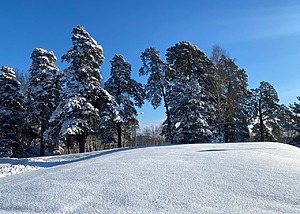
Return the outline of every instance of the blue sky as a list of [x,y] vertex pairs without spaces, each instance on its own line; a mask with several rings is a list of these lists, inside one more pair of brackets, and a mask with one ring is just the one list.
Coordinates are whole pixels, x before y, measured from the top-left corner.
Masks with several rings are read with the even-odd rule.
[[[91,35],[104,48],[105,62],[101,70],[105,80],[109,78],[110,61],[115,54],[122,54],[132,66],[133,77],[138,81],[145,82],[145,78],[138,78],[138,70],[141,65],[140,54],[146,47],[155,47],[164,55],[167,48],[180,41],[189,41],[195,44],[209,56],[213,45],[218,44],[228,51],[231,57],[236,59],[236,63],[247,71],[249,78],[249,88],[256,88],[261,81],[268,81],[275,87],[282,103],[288,104],[296,101],[296,96],[300,96],[299,80],[300,76],[300,2],[295,0],[284,1],[280,0],[247,0],[243,1],[223,0],[208,1],[196,0],[158,0],[146,1],[136,0],[118,1],[114,0],[104,1],[55,0],[49,1],[25,0],[27,1],[12,0],[0,2],[2,10],[0,16],[1,35],[0,44],[0,65],[8,65],[27,72],[31,63],[30,56],[33,49],[37,47],[53,50],[58,59],[58,65],[61,70],[69,65],[60,62],[61,56],[72,46],[71,39],[71,30],[77,25],[83,25]],[[165,118],[163,107],[155,111],[147,103],[140,111],[145,113],[139,117],[142,125],[156,124]]]

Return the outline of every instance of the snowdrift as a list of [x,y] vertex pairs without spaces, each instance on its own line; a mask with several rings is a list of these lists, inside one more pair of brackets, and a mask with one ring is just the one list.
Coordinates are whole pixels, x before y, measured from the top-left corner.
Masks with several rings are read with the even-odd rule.
[[[122,213],[157,214],[176,213],[180,214],[189,213],[300,213],[300,149],[292,146],[276,143],[232,143],[228,144],[201,144],[129,148],[73,155],[25,159],[20,160],[0,159],[0,172],[4,177],[0,178],[0,213]],[[33,169],[33,171],[15,174]],[[22,171],[22,167],[28,169]]]

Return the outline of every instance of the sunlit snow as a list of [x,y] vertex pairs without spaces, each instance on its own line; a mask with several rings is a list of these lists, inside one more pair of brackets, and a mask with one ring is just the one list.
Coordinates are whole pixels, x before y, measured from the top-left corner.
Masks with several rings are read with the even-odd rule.
[[[176,213],[180,214],[191,213],[300,213],[300,148],[278,143],[229,143],[227,144],[198,144],[117,149],[98,152],[80,154],[23,159],[0,159],[0,173],[5,174],[9,167],[21,169],[11,171],[10,176],[0,178],[0,213],[120,213],[157,214]],[[11,175],[15,172],[20,172],[22,167],[36,170],[15,175]]]

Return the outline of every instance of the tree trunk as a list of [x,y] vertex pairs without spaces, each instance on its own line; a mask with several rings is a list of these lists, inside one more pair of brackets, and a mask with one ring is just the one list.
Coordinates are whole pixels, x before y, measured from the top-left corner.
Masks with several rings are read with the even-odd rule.
[[229,133],[228,126],[230,125],[226,124],[225,123],[224,137],[225,144],[226,143],[230,142],[229,141]]
[[120,121],[118,124],[117,122],[117,127],[118,141],[118,148],[122,148],[122,137],[121,139],[122,129]]
[[84,153],[85,151],[86,136],[86,135],[87,134],[83,133],[79,135],[78,134],[77,140],[78,138],[79,149],[79,153]]
[[67,142],[67,154],[71,154],[70,150],[71,142],[71,137],[69,136],[68,135],[66,140]]
[[[117,146],[118,148],[122,148],[122,136],[121,138],[122,130],[122,125],[120,121],[118,122],[117,123]],[[116,101],[119,106],[120,106],[121,102],[120,100],[121,92],[122,92],[121,89],[120,81],[118,81],[117,86],[117,92]]]
[[261,100],[259,100],[259,120],[260,128],[259,126],[260,132],[260,141],[263,142],[265,141],[264,136],[264,129],[263,118],[262,111]]
[[173,144],[172,127],[171,129],[172,126],[171,123],[171,117],[168,104],[165,91],[164,90],[162,86],[161,85],[162,94],[164,102],[165,110],[166,110],[167,122],[168,128],[169,140],[170,144]]
[[44,134],[46,128],[42,125],[41,126],[40,141],[40,156],[45,156],[45,143],[43,138],[43,134]]

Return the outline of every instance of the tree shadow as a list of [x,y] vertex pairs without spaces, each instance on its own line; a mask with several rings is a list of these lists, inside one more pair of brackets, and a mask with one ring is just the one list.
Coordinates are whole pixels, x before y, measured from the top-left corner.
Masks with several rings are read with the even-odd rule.
[[[45,168],[59,166],[67,164],[74,163],[103,156],[121,152],[143,148],[166,147],[182,145],[186,144],[173,144],[171,145],[164,145],[146,146],[142,146],[122,148],[107,150],[94,152],[80,153],[67,155],[47,156],[34,158],[20,159],[0,158],[0,167],[4,166],[17,165],[23,165],[28,166]],[[274,150],[277,148],[241,148],[223,149],[209,149],[197,151],[201,153],[212,152],[224,152],[234,151],[257,150]]]
[[244,148],[240,149],[210,149],[197,151],[202,153],[207,152],[221,152],[234,151],[238,151],[253,150],[276,150],[276,148]]
[[[144,148],[142,147],[127,147],[129,148],[124,148],[114,149],[102,151],[94,152],[80,153],[67,155],[47,156],[34,158],[22,159],[14,159],[6,158],[0,159],[0,166],[18,165],[22,165],[36,167],[40,167],[45,168],[59,166],[67,164],[74,163],[98,157],[108,155],[115,153],[122,152],[130,150],[138,149],[139,148]],[[53,161],[50,160],[55,160]]]

